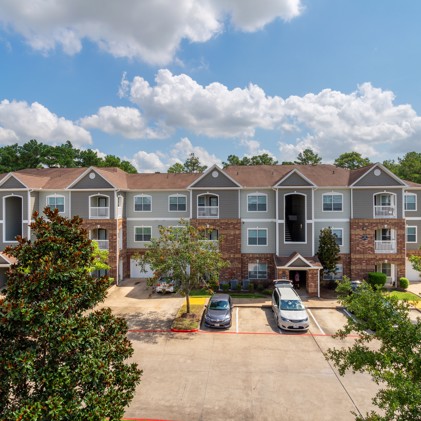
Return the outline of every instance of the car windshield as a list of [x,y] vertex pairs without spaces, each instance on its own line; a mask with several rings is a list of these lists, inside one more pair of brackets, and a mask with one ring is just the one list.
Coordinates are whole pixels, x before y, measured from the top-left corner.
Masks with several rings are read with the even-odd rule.
[[304,310],[304,307],[301,301],[299,300],[281,300],[281,310],[287,310],[291,311],[300,310]]
[[209,306],[210,309],[215,310],[225,310],[229,308],[229,304],[228,301],[224,300],[212,300]]

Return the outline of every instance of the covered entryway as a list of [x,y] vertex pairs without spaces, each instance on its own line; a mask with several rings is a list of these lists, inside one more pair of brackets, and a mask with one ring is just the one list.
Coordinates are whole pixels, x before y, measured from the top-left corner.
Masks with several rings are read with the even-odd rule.
[[276,274],[278,279],[290,279],[296,287],[307,292],[309,296],[316,296],[320,297],[320,272],[322,269],[322,265],[316,256],[310,257],[304,257],[296,252],[287,257],[275,256],[275,260]]

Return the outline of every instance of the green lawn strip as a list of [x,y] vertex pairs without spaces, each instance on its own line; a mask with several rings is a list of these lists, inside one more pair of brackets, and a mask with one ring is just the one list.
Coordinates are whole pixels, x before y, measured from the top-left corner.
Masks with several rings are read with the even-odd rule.
[[413,306],[418,308],[421,309],[421,297],[411,292],[405,291],[393,291],[389,293],[389,294],[401,300],[410,302]]
[[190,304],[190,312],[187,316],[187,308],[185,303],[180,308],[172,324],[171,329],[176,330],[196,330],[200,328],[200,324],[202,317],[204,309],[204,304]]
[[267,295],[255,293],[256,294],[250,293],[229,293],[232,298],[239,298],[254,299],[258,299],[265,298],[269,297]]

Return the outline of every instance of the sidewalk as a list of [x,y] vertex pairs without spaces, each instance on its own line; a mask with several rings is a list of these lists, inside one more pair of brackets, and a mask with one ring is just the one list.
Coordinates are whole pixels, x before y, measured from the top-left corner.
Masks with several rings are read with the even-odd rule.
[[419,296],[421,296],[421,280],[419,281],[412,281],[409,286],[408,289],[408,291],[413,293]]

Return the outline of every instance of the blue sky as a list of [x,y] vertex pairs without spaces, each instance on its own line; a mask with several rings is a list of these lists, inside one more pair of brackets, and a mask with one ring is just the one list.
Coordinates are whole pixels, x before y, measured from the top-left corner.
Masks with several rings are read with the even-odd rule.
[[183,162],[193,151],[206,165],[219,164],[231,154],[241,156],[268,153],[280,162],[292,160],[305,148],[312,148],[329,164],[343,152],[357,151],[374,162],[401,157],[407,152],[420,149],[421,127],[421,3],[417,0],[398,1],[334,0],[164,0],[157,1],[64,0],[0,0],[0,145],[24,143],[33,138],[48,144],[60,144],[69,139],[77,148],[91,148],[105,154],[113,154],[132,162],[140,172],[164,171],[175,162]]

